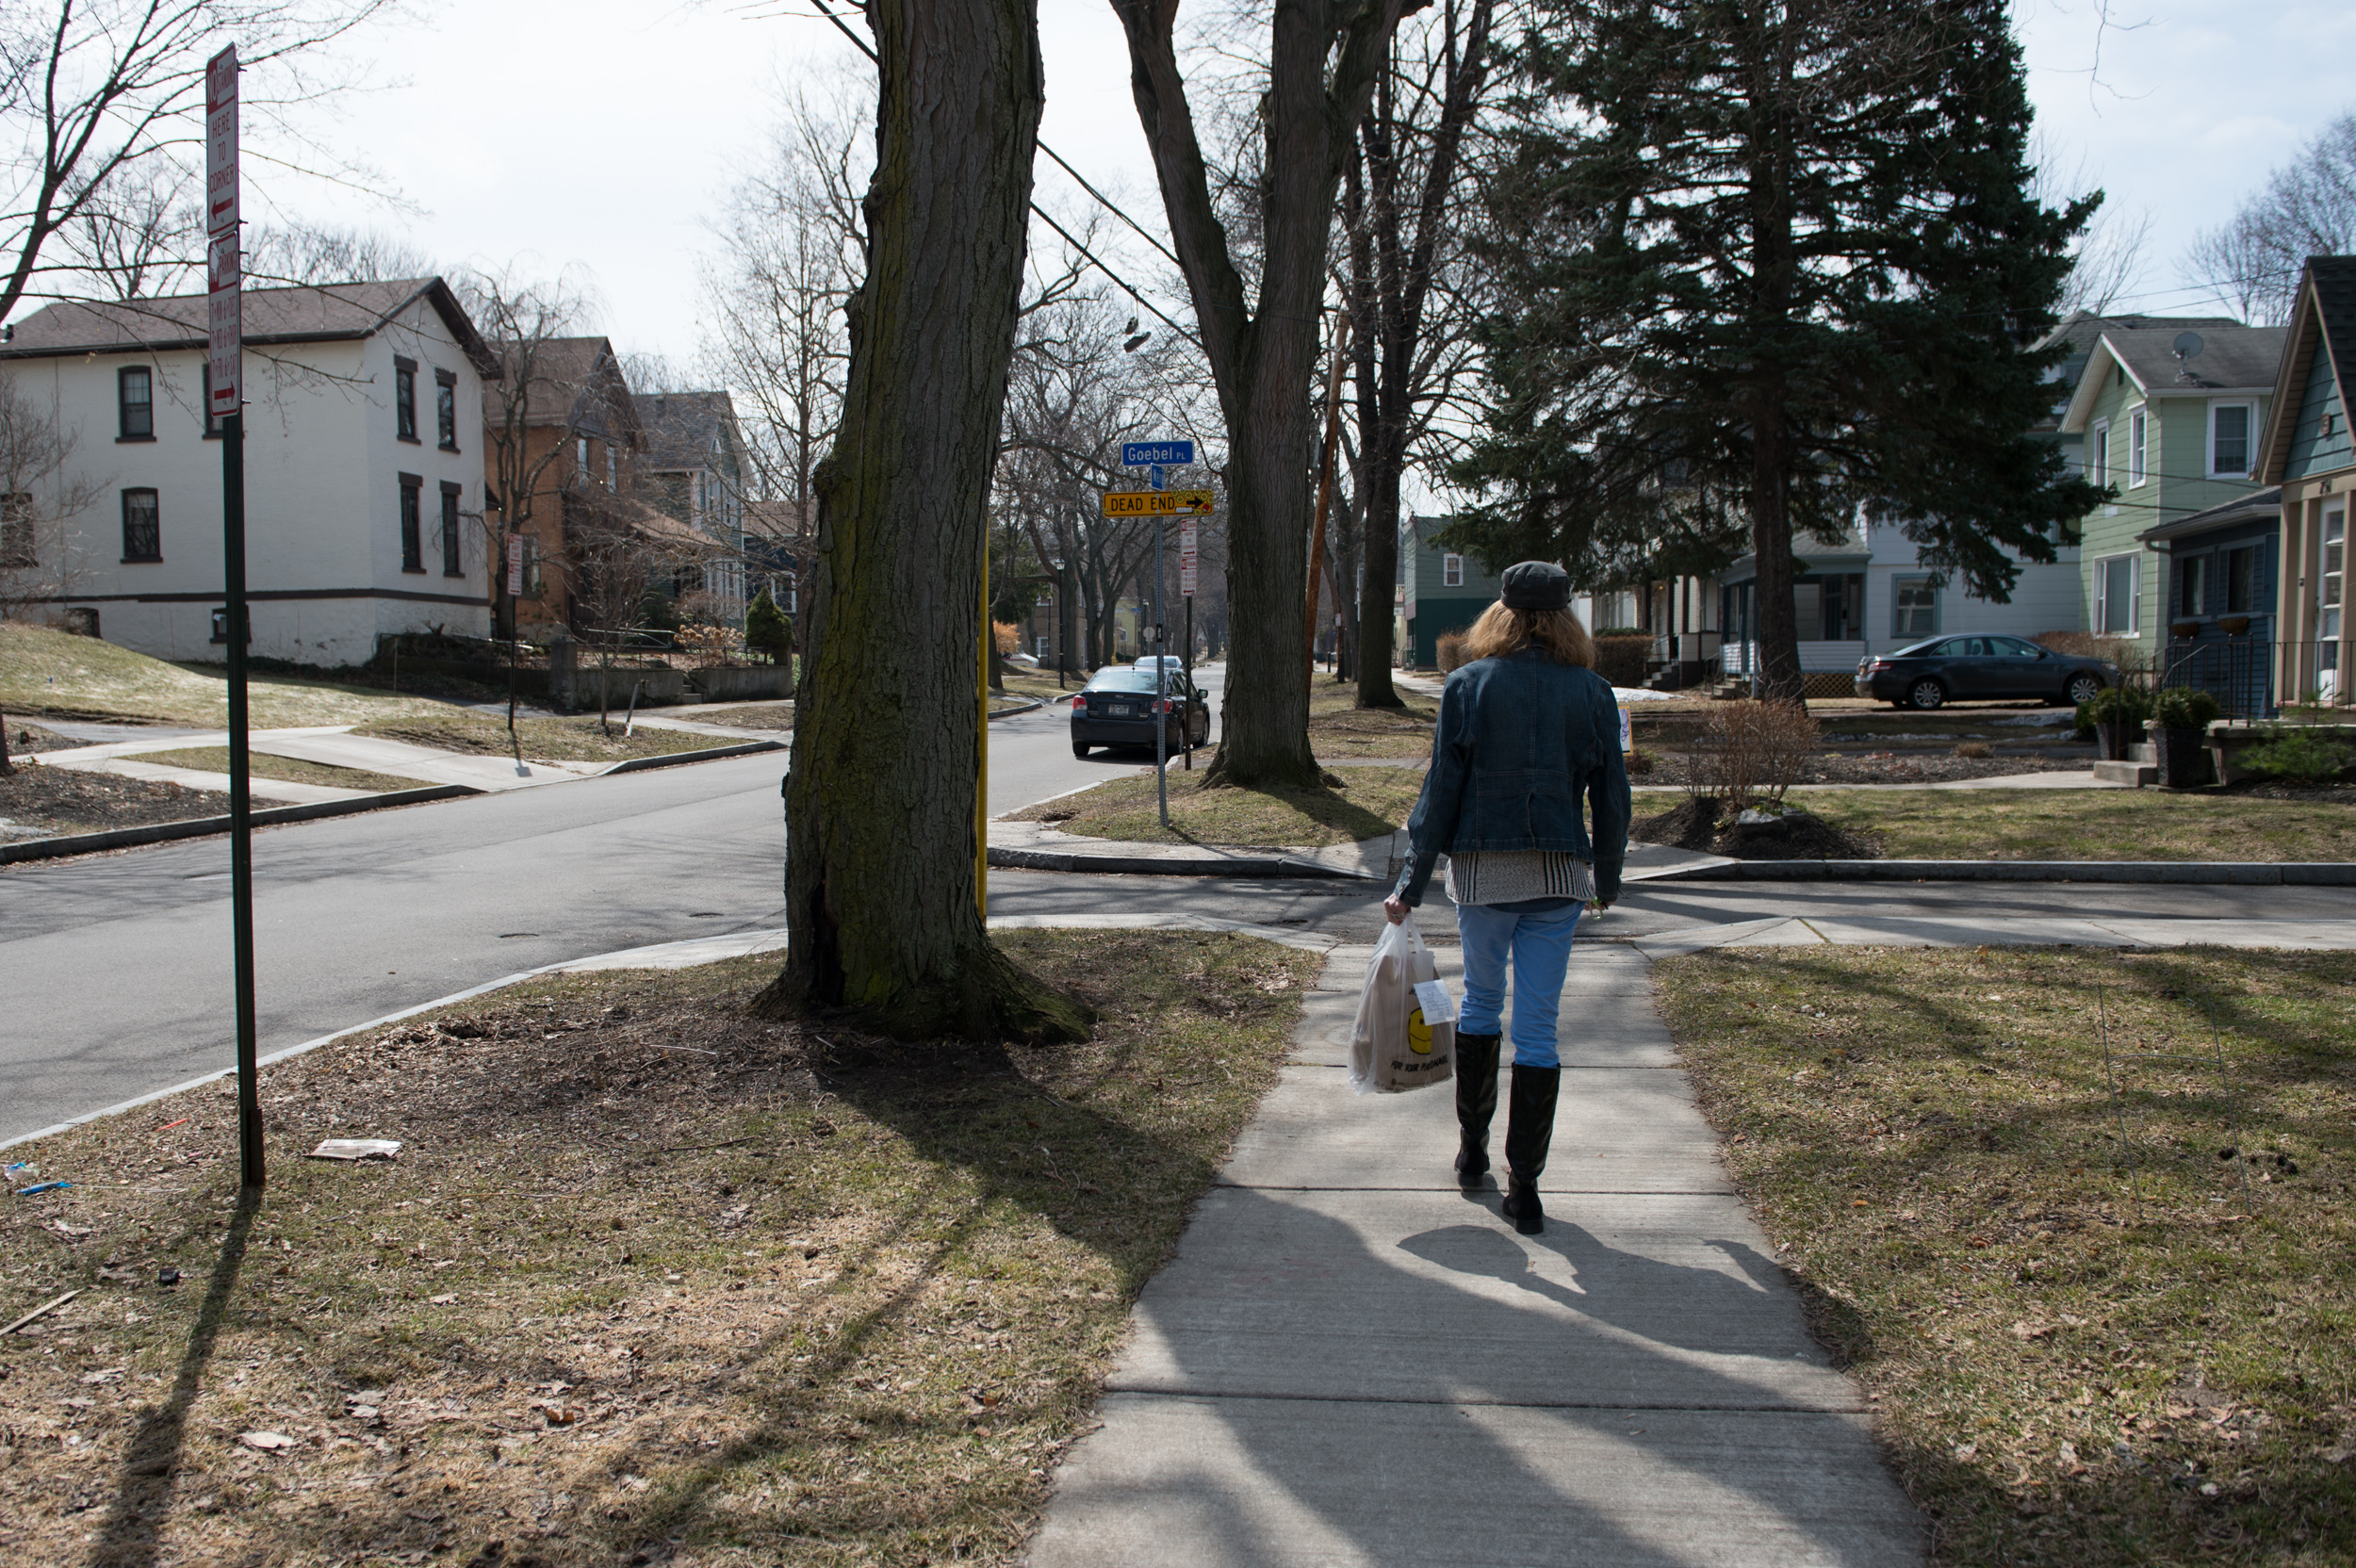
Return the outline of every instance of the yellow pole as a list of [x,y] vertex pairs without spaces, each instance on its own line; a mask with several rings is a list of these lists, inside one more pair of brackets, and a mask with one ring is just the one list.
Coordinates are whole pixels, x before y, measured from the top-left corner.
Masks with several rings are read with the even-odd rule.
[[981,631],[977,675],[977,773],[974,809],[974,867],[977,913],[987,923],[987,811],[990,680],[990,657],[993,632],[990,613],[988,526],[985,522],[981,572]]

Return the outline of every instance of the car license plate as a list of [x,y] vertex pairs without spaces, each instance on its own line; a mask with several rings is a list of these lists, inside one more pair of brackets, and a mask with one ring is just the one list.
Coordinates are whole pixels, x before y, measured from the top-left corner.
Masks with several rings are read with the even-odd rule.
[[1134,715],[1135,710],[1132,705],[1110,705],[1107,710],[1110,716],[1119,717],[1128,717]]

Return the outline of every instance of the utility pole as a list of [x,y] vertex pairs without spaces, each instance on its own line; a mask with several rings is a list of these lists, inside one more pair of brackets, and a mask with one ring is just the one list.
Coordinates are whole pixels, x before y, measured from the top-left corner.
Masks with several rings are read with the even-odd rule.
[[241,1188],[250,1198],[266,1184],[263,1129],[259,1108],[253,898],[250,724],[247,659],[250,626],[246,579],[242,406],[237,56],[233,44],[207,60],[206,74],[209,414],[218,420],[221,436],[224,571],[231,819],[233,973]]

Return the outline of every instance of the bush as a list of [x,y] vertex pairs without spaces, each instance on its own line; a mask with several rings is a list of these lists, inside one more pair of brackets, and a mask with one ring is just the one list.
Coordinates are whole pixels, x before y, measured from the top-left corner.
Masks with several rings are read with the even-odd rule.
[[1718,799],[1735,812],[1759,804],[1779,805],[1791,786],[1797,782],[1821,743],[1818,723],[1802,706],[1746,699],[1714,704],[1685,757],[1688,795]]
[[2148,694],[2134,686],[2119,685],[2104,688],[2089,705],[2093,723],[2103,724],[2140,725],[2151,717],[2151,706]]
[[1647,633],[1612,633],[1595,637],[1596,672],[1615,687],[1639,687],[1644,679],[1646,661],[1654,645],[1654,639]]
[[2075,726],[2072,738],[2079,743],[2090,742],[2096,739],[2094,703],[2081,702],[2075,706]]
[[2329,780],[2356,767],[2356,741],[2327,735],[2315,727],[2275,726],[2268,727],[2266,741],[2241,753],[2239,762],[2261,776],[2311,784]]
[[1439,670],[1444,673],[1451,672],[1465,662],[1464,654],[1465,633],[1461,629],[1441,634],[1435,641],[1435,657]]
[[793,636],[793,621],[776,603],[768,589],[762,588],[746,612],[744,640],[747,647],[766,653],[776,660],[783,660],[790,652]]
[[2171,688],[2161,693],[2153,706],[2153,719],[2159,728],[2176,730],[2201,730],[2221,715],[2220,706],[2211,694],[2196,688]]
[[743,635],[730,627],[705,624],[684,626],[676,635],[675,646],[691,657],[698,667],[721,666],[730,662],[743,645]]

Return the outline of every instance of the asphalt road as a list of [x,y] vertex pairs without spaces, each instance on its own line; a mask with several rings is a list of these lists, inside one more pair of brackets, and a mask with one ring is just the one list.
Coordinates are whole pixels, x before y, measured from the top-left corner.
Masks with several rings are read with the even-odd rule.
[[[782,924],[781,755],[768,754],[262,829],[254,835],[258,1031],[264,1054],[531,968],[631,946]],[[211,838],[0,870],[0,1139],[203,1075],[233,1059],[227,839]],[[1066,713],[1053,707],[992,724],[989,807],[1002,812],[1139,768],[1144,754],[1072,757]]]

